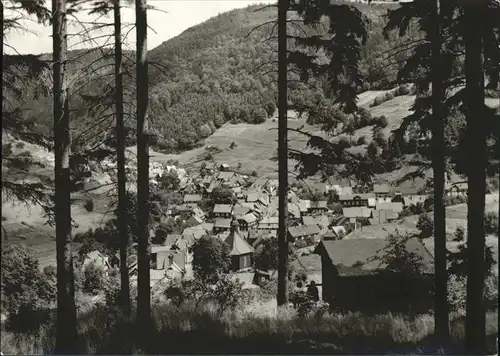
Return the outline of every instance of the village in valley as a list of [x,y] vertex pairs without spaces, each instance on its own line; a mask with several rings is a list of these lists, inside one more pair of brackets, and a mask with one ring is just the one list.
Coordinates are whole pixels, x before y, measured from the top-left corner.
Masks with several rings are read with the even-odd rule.
[[[237,168],[211,161],[190,169],[179,168],[172,164],[153,162],[150,168],[151,187],[165,186],[161,182],[175,180],[175,184],[166,184],[182,199],[176,204],[167,204],[161,207],[162,218],[177,222],[184,228],[174,233],[167,234],[161,230],[161,223],[152,225],[150,233],[150,283],[153,290],[177,281],[194,279],[192,247],[199,238],[216,237],[228,245],[231,259],[231,278],[243,282],[243,289],[257,289],[271,278],[276,278],[276,271],[263,269],[255,265],[254,255],[267,246],[263,241],[278,238],[278,179],[258,178],[255,174],[248,175],[240,172]],[[387,244],[385,236],[371,236],[367,226],[384,226],[400,219],[404,211],[416,206],[423,207],[429,197],[424,190],[411,187],[397,187],[386,183],[374,184],[370,187],[354,187],[348,184],[339,184],[335,181],[315,182],[310,185],[297,180],[291,184],[288,194],[288,239],[296,256],[299,269],[296,273],[307,276],[306,283],[299,282],[292,288],[302,290],[313,281],[319,288],[322,300],[329,300],[328,288],[323,288],[322,277],[330,270],[325,264],[328,259],[337,269],[364,266],[359,269],[361,274],[380,270],[380,266],[369,261]],[[109,256],[96,250],[87,254],[82,268],[92,262],[106,270],[119,266],[119,255]],[[431,270],[433,265],[432,252],[418,239],[407,245],[418,254]],[[464,199],[467,191],[467,183],[456,183],[447,186],[447,196]],[[137,263],[135,259],[129,266],[132,284],[137,283]],[[302,263],[301,258],[311,259],[316,267],[310,269]]]

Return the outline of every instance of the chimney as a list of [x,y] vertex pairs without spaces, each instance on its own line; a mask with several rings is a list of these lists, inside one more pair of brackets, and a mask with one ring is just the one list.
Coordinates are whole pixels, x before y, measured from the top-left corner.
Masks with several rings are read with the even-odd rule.
[[239,223],[236,218],[233,218],[232,222],[231,223],[231,232],[232,234],[236,233],[240,236]]

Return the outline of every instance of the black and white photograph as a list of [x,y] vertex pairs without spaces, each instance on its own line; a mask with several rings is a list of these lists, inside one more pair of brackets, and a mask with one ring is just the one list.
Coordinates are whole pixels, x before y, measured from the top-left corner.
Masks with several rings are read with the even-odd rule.
[[498,355],[498,269],[500,162],[500,0],[1,0],[2,46],[1,302],[0,355],[273,355]]

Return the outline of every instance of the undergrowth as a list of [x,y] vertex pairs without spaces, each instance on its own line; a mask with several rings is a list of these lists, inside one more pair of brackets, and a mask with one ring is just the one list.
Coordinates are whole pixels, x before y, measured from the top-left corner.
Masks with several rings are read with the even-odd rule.
[[[456,317],[451,323],[452,342],[447,345],[437,345],[432,339],[434,324],[433,316],[428,314],[412,318],[391,313],[369,317],[359,313],[331,314],[299,316],[293,308],[282,308],[273,315],[258,316],[241,309],[219,315],[217,306],[209,303],[197,307],[190,302],[179,307],[163,303],[153,305],[154,330],[149,334],[149,353],[161,354],[174,353],[251,353],[380,354],[396,353],[401,354],[458,354],[463,341],[464,333],[464,321],[462,316]],[[140,333],[132,320],[126,321],[104,306],[99,306],[79,316],[80,353],[101,354],[143,353],[136,345],[136,335]],[[55,329],[51,323],[41,327],[38,333],[18,334],[2,331],[1,347],[4,354],[52,354],[55,340]],[[487,329],[491,351],[495,352],[495,338],[497,334],[497,311],[487,314]]]

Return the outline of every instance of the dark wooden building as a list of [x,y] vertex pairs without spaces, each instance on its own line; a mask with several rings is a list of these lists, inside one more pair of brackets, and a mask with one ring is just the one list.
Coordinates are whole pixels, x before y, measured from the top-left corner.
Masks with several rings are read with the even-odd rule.
[[322,297],[333,309],[380,313],[389,311],[400,312],[425,312],[432,307],[432,299],[429,292],[433,285],[433,257],[421,242],[415,238],[410,239],[405,243],[406,251],[413,256],[419,258],[424,268],[424,273],[416,277],[410,277],[406,274],[388,269],[386,264],[382,258],[389,241],[383,239],[365,239],[322,240],[313,252],[321,256],[322,272]]
[[229,255],[231,256],[232,264],[232,271],[235,272],[239,270],[244,269],[251,267],[253,263],[252,258],[253,258],[254,248],[242,237],[239,229],[239,225],[238,220],[234,219],[231,223],[231,230],[229,236],[223,241],[228,245],[230,249]]

